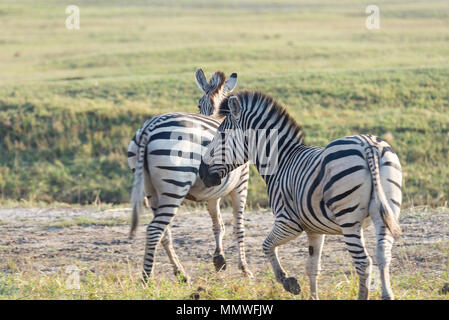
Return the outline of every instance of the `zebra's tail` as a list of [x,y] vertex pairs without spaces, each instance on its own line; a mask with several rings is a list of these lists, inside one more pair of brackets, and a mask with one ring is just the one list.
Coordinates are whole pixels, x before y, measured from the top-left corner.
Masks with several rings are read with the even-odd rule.
[[370,171],[372,179],[374,200],[376,203],[380,213],[381,218],[385,225],[391,233],[396,240],[402,233],[401,229],[397,220],[387,200],[384,190],[382,186],[380,177],[379,160],[379,153],[378,149],[370,145],[365,148],[366,157]]
[[134,174],[134,178],[131,196],[132,215],[131,226],[129,237],[133,238],[138,224],[139,216],[142,212],[143,202],[143,198],[145,194],[144,189],[144,167],[145,155],[147,147],[148,139],[148,132],[144,131],[141,135],[139,140],[138,147],[136,167]]

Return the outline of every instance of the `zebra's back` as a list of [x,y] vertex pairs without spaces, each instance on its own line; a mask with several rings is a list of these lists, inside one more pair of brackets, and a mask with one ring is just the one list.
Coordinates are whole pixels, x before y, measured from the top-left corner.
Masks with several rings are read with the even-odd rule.
[[[235,171],[218,186],[211,188],[206,188],[198,175],[199,165],[206,146],[210,143],[219,125],[218,121],[210,117],[199,114],[187,113],[167,113],[150,119],[137,131],[128,148],[128,160],[131,168],[136,167],[136,156],[141,134],[146,130],[150,131],[146,152],[146,167],[150,175],[149,183],[154,184],[149,187],[157,191],[170,189],[170,192],[165,192],[158,196],[181,197],[186,194],[188,199],[199,201],[219,198],[225,196],[237,186],[241,176],[242,168]],[[165,184],[165,186],[153,185],[156,184]]]

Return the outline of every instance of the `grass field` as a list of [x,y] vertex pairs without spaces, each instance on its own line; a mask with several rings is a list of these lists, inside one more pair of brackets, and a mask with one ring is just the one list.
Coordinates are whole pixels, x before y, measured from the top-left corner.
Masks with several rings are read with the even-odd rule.
[[[128,143],[137,129],[152,115],[174,111],[196,112],[201,93],[194,82],[194,70],[201,66],[209,78],[215,70],[238,73],[238,88],[262,90],[280,101],[306,130],[306,143],[323,146],[335,138],[358,133],[368,133],[385,138],[398,154],[403,168],[403,208],[444,207],[437,212],[410,209],[400,222],[405,226],[404,239],[393,250],[393,289],[399,299],[448,299],[440,289],[449,282],[448,255],[449,135],[449,2],[435,0],[421,1],[375,1],[380,9],[380,30],[368,30],[365,26],[367,3],[345,0],[274,0],[213,1],[77,0],[80,11],[80,30],[68,30],[65,26],[67,1],[1,0],[0,7],[0,202],[1,210],[19,207],[13,214],[30,207],[29,217],[7,219],[0,214],[0,299],[191,299],[279,299],[308,298],[308,281],[304,271],[305,251],[286,245],[287,266],[298,278],[304,292],[298,296],[287,294],[275,280],[261,250],[261,239],[268,231],[270,214],[258,215],[267,205],[265,184],[252,167],[246,223],[266,224],[266,228],[249,230],[247,238],[251,266],[258,266],[256,281],[244,279],[235,273],[216,274],[212,269],[209,256],[213,242],[209,219],[203,211],[197,223],[209,223],[190,237],[174,232],[174,239],[201,239],[198,247],[180,242],[182,261],[190,261],[197,273],[192,284],[178,284],[166,262],[155,269],[164,271],[148,286],[142,286],[139,280],[144,238],[132,249],[112,241],[127,238],[128,226],[127,214],[111,220],[92,215],[68,216],[89,207],[127,206],[132,182],[126,154]],[[349,254],[330,241],[340,254],[329,253],[327,270],[321,282],[321,299],[354,299],[357,294],[357,277],[350,264]],[[67,289],[65,267],[72,263],[81,270],[81,290]],[[59,216],[34,223],[39,211],[68,204],[70,209]],[[181,211],[195,210],[196,205],[190,203]],[[380,288],[373,288],[373,298],[379,298]],[[109,236],[109,244],[94,244]],[[188,227],[193,217],[188,216],[183,220]],[[201,262],[192,260],[198,252]],[[87,239],[80,245],[81,234]],[[300,248],[306,249],[304,238]]]
[[[449,4],[441,1],[396,2],[380,1],[380,30],[367,30],[365,8],[356,1],[239,1],[218,2],[204,1],[134,1],[125,5],[124,1],[77,1],[81,14],[79,31],[65,29],[65,5],[60,1],[6,1],[0,3],[0,64],[0,194],[3,201],[8,199],[51,202],[88,203],[96,201],[120,203],[128,202],[132,176],[127,167],[126,150],[130,138],[149,116],[171,111],[196,111],[197,101],[201,95],[194,81],[194,68],[201,66],[209,77],[216,69],[239,73],[238,87],[263,90],[283,103],[305,129],[308,144],[324,145],[335,138],[356,133],[371,133],[385,138],[398,153],[404,168],[404,200],[406,205],[445,205],[449,191],[448,174],[449,146]],[[250,206],[267,205],[264,182],[253,172],[249,196]]]

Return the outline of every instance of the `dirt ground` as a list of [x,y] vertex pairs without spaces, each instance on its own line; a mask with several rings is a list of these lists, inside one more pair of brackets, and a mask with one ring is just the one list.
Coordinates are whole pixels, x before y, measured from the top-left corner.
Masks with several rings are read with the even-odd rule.
[[[141,221],[135,240],[128,240],[130,211],[126,208],[103,209],[86,207],[84,208],[24,208],[0,209],[0,272],[8,273],[13,262],[19,270],[25,265],[41,272],[48,273],[55,272],[70,265],[83,265],[94,270],[98,263],[131,261],[135,265],[141,265],[144,251],[145,223],[152,217],[148,211]],[[449,209],[405,209],[400,220],[404,236],[393,246],[392,274],[415,272],[436,277],[447,277],[449,256]],[[175,249],[187,271],[194,279],[198,274],[198,266],[208,264],[212,267],[212,255],[215,247],[210,218],[206,212],[188,210],[184,208],[176,217],[172,226]],[[246,250],[248,263],[253,272],[263,272],[271,268],[264,256],[261,247],[262,243],[272,226],[273,218],[269,211],[246,212],[245,220],[246,232]],[[327,236],[323,252],[322,265],[322,277],[331,277],[338,269],[342,272],[351,272],[351,259],[344,246],[342,236]],[[306,235],[302,235],[279,249],[280,257],[284,267],[291,275],[305,275],[305,264],[308,250]],[[228,263],[228,272],[238,274],[237,263],[237,247],[232,234],[232,214],[227,210],[223,213],[226,229],[224,241],[225,253]],[[159,247],[155,268],[156,275],[161,274],[172,276],[172,270],[164,251]],[[371,225],[366,232],[368,249],[375,262],[375,243],[374,230]]]

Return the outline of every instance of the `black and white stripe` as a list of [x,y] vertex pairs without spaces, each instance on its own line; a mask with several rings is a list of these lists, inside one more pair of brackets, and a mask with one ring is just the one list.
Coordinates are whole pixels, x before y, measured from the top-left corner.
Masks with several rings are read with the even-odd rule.
[[320,259],[325,234],[343,234],[347,250],[351,255],[359,277],[359,299],[368,298],[372,262],[365,247],[363,229],[370,221],[374,222],[377,240],[377,261],[379,265],[382,284],[382,299],[393,299],[389,278],[389,266],[391,259],[391,249],[394,239],[401,232],[397,220],[399,216],[402,197],[401,188],[402,175],[399,159],[390,146],[379,138],[369,135],[359,135],[341,138],[333,141],[324,148],[313,147],[305,145],[303,131],[281,106],[269,96],[259,92],[243,91],[223,101],[220,107],[220,114],[226,117],[208,148],[203,164],[207,169],[201,174],[205,184],[211,186],[217,184],[238,166],[239,161],[221,164],[215,160],[223,156],[223,136],[227,139],[226,144],[242,149],[245,156],[241,161],[253,160],[260,173],[262,164],[258,163],[255,150],[248,147],[248,139],[262,139],[262,136],[250,137],[259,129],[276,130],[278,137],[276,141],[277,153],[269,156],[277,158],[277,168],[271,175],[262,175],[267,185],[270,204],[275,216],[275,225],[263,244],[263,249],[272,264],[277,280],[283,283],[285,289],[293,293],[299,293],[300,289],[295,277],[287,277],[278,260],[276,247],[296,237],[303,231],[307,233],[309,244],[309,257],[306,268],[310,281],[312,299],[317,297],[317,278],[320,267]]
[[[130,167],[134,172],[134,181],[131,199],[133,210],[133,220],[131,230],[131,236],[137,225],[138,217],[142,210],[142,200],[145,195],[149,196],[154,217],[147,229],[146,246],[144,258],[144,279],[151,274],[156,246],[160,240],[165,248],[176,273],[188,278],[174,251],[169,226],[184,198],[196,201],[207,201],[207,208],[212,219],[216,245],[214,256],[214,263],[217,270],[224,269],[226,265],[222,244],[224,232],[224,224],[221,217],[219,205],[220,197],[230,194],[233,207],[235,233],[239,249],[239,266],[246,276],[252,276],[245,259],[243,214],[246,202],[249,172],[248,164],[243,165],[225,179],[222,184],[214,188],[206,188],[203,183],[198,177],[198,172],[202,154],[220,124],[220,120],[213,116],[188,113],[167,113],[150,119],[138,130],[130,143],[128,150],[128,162]],[[215,94],[226,95],[220,92],[226,88],[228,93],[235,87],[226,87],[224,76],[221,72],[214,74],[213,79],[221,77],[218,84],[219,90],[215,90]],[[214,97],[210,96],[211,91],[207,90],[208,100],[218,102]],[[217,86],[215,82],[211,81],[207,88]]]

